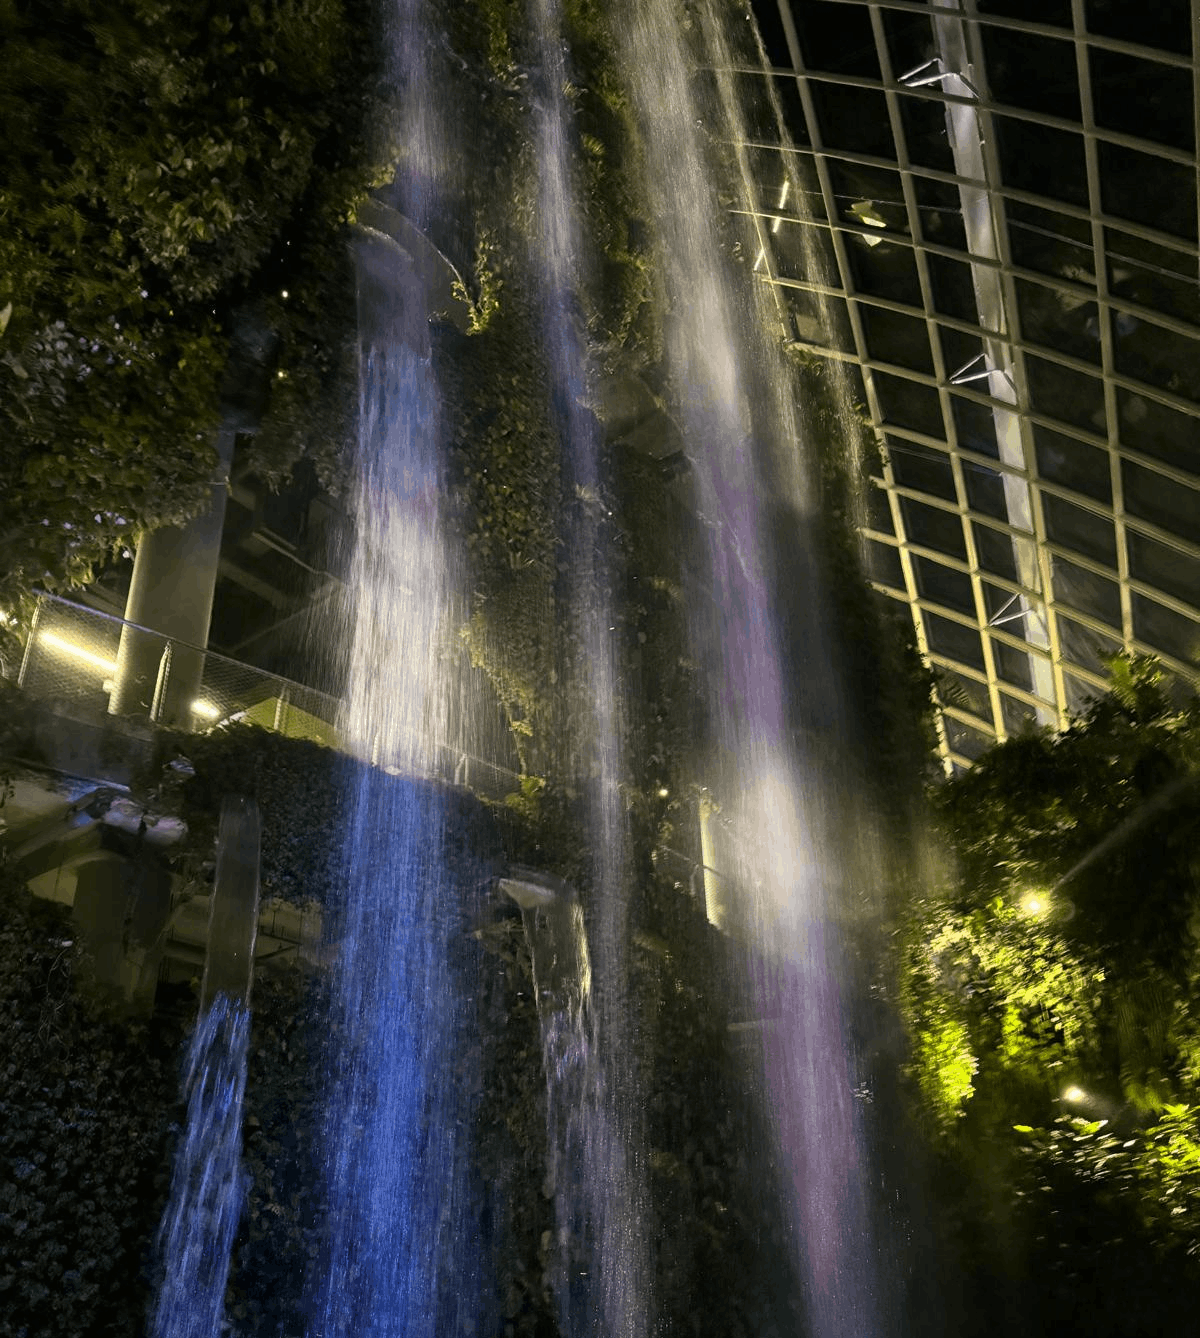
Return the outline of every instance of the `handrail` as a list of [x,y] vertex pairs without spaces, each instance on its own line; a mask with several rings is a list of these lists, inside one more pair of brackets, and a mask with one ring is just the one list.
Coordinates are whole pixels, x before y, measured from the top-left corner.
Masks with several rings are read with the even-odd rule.
[[[306,738],[345,753],[356,753],[343,734],[344,703],[338,697],[290,679],[53,594],[41,593],[37,598],[17,684],[33,697],[52,700],[60,713],[109,725],[165,724],[161,712],[173,674],[186,674],[195,688],[190,704],[190,718],[178,723],[197,732],[241,721],[293,737]],[[519,780],[519,773],[508,766],[435,739],[432,773],[437,779],[503,795]],[[120,648],[132,638],[145,639],[158,670],[153,682],[147,682],[138,709],[122,715],[110,714]]]

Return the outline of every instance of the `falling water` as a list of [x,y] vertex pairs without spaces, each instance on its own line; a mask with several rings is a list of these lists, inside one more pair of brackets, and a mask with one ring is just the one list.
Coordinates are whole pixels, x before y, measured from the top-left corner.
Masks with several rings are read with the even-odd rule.
[[542,1022],[558,1232],[558,1302],[564,1334],[631,1338],[648,1330],[641,1204],[644,1192],[634,1169],[634,1132],[626,997],[629,882],[629,837],[619,787],[624,778],[611,557],[612,546],[600,459],[601,428],[586,405],[586,337],[582,328],[587,268],[578,222],[581,212],[570,164],[578,157],[565,92],[568,81],[559,0],[536,0],[533,9],[533,48],[537,55],[534,107],[539,174],[540,233],[534,267],[541,288],[544,339],[566,479],[576,502],[567,548],[567,598],[574,640],[573,769],[586,789],[591,860],[589,985],[575,1007],[543,1009]]
[[[444,489],[441,411],[431,355],[427,279],[407,251],[385,238],[373,238],[359,248],[359,296],[361,353],[356,554],[350,581],[356,597],[345,730],[367,765],[356,769],[346,848],[345,904],[330,918],[336,989],[334,1018],[340,1053],[329,1091],[323,1153],[329,1208],[328,1245],[310,1319],[310,1338],[433,1338],[433,1334],[470,1332],[479,1315],[481,1284],[470,1218],[468,1116],[456,1066],[470,1004],[452,960],[470,919],[461,879],[446,864],[449,796],[425,779],[434,772],[436,743],[446,729],[445,678],[437,655],[455,583],[439,510]],[[399,210],[416,229],[426,228],[445,145],[428,68],[430,47],[421,4],[402,3],[389,42],[406,156],[399,188]]]
[[[784,526],[802,549],[812,510],[785,368],[746,276],[722,265],[727,225],[717,207],[705,122],[727,136],[729,108],[700,99],[672,0],[625,0],[617,28],[643,138],[647,199],[657,206],[668,361],[706,538],[705,573],[690,601],[693,660],[706,667],[710,727],[705,768],[717,861],[734,898],[728,927],[747,943],[762,1034],[760,1080],[775,1136],[815,1338],[859,1338],[881,1332],[847,1024],[838,915],[842,867],[820,759],[796,747],[819,721],[827,731],[841,709],[819,615],[806,624],[802,663],[785,665],[777,600]],[[323,1157],[330,1205],[329,1240],[312,1308],[310,1338],[389,1338],[478,1331],[483,1251],[473,1242],[467,1111],[454,1064],[467,1028],[467,1002],[450,957],[467,924],[461,882],[446,864],[447,796],[426,782],[447,717],[446,683],[436,654],[458,590],[457,569],[441,527],[444,445],[428,325],[430,299],[421,270],[400,247],[378,238],[360,254],[362,361],[355,619],[346,731],[370,767],[359,767],[347,843],[345,906],[330,918],[341,1056],[330,1086]],[[566,479],[577,502],[563,581],[574,651],[572,767],[587,798],[589,954],[579,904],[565,901],[589,985],[558,1002],[539,997],[549,1094],[549,1144],[558,1215],[558,1309],[564,1334],[633,1338],[655,1327],[639,1225],[644,1216],[625,996],[630,841],[619,792],[624,773],[607,508],[597,425],[585,406],[587,369],[580,296],[585,286],[560,14],[556,0],[532,5],[537,65],[530,78],[540,185],[538,257],[543,340]],[[404,122],[399,212],[425,230],[448,147],[421,0],[404,0],[391,47]],[[704,0],[692,10],[704,63],[728,66],[715,6]],[[821,603],[810,566],[788,569]]]
[[[763,1084],[791,1209],[814,1338],[848,1338],[881,1332],[852,1060],[847,1043],[837,918],[840,868],[835,829],[820,781],[825,759],[797,754],[793,737],[818,721],[828,729],[839,709],[812,570],[797,562],[785,574],[808,584],[815,613],[804,630],[803,663],[784,666],[774,590],[779,522],[788,523],[796,549],[802,552],[812,504],[800,463],[800,436],[778,347],[743,274],[723,269],[724,224],[718,212],[706,135],[731,140],[729,121],[697,92],[675,5],[666,0],[636,0],[621,23],[625,58],[644,135],[648,196],[656,205],[668,308],[668,353],[707,541],[707,589],[692,598],[693,655],[708,667],[713,806],[721,810],[716,839],[724,882],[743,901],[731,907],[729,926],[750,944],[763,1038]],[[729,65],[718,16],[710,3],[697,5],[700,61],[719,70]]]
[[221,1332],[224,1300],[232,1247],[246,1192],[241,1162],[242,1112],[250,1031],[250,1010],[243,1001],[220,992],[200,1017],[187,1052],[184,1085],[187,1098],[187,1119],[183,1142],[177,1154],[169,1204],[160,1230],[159,1249],[166,1267],[151,1330],[155,1338],[211,1338]]

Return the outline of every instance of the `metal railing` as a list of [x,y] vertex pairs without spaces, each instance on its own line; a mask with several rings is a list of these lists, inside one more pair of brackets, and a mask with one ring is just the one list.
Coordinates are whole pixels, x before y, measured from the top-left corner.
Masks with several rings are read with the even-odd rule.
[[[346,753],[355,753],[341,727],[342,703],[336,696],[53,595],[42,594],[37,600],[17,680],[21,690],[61,714],[138,733],[155,726],[198,732],[243,721],[293,738],[308,739]],[[432,776],[497,799],[511,791],[520,777],[509,767],[441,742],[433,744]]]

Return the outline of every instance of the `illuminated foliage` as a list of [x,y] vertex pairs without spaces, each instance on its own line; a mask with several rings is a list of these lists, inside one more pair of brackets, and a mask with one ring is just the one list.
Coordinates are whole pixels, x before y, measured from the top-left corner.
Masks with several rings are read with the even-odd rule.
[[328,467],[330,419],[310,409],[344,369],[340,337],[353,320],[353,293],[342,227],[373,174],[363,124],[372,95],[369,7],[357,0],[303,0],[287,6],[285,22],[258,2],[219,7],[153,0],[112,7],[89,0],[0,0],[0,40],[6,57],[0,98],[0,344],[0,528],[12,587],[86,581],[92,564],[145,529],[185,519],[206,504],[214,458],[210,443],[233,311],[254,305],[278,338],[278,395],[267,411],[260,451],[264,474],[283,475],[302,449]]
[[1154,662],[1134,657],[1113,662],[1111,690],[1061,733],[1030,733],[995,747],[969,772],[941,786],[932,796],[940,826],[956,864],[953,878],[941,893],[912,902],[902,933],[901,1005],[911,1039],[909,1070],[927,1121],[948,1159],[974,1177],[987,1165],[1004,1185],[988,1192],[988,1215],[1006,1200],[1040,1253],[1034,1267],[1081,1279],[1087,1271],[1067,1243],[1086,1241],[1089,1257],[1112,1266],[1112,1252],[1153,1249],[1162,1260],[1193,1254],[1200,1225],[1200,883],[1200,701],[1170,694]]

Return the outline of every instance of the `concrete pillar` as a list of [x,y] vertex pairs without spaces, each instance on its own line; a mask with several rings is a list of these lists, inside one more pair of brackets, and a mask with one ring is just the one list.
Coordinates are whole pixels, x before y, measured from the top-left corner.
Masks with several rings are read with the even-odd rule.
[[214,888],[210,906],[207,950],[201,996],[201,1011],[209,1007],[218,994],[225,994],[231,1000],[249,1001],[258,918],[260,837],[260,817],[255,800],[239,796],[227,796],[223,799],[219,827]]
[[[207,511],[185,526],[163,528],[144,536],[138,546],[124,619],[137,626],[123,630],[109,709],[112,714],[146,716],[161,724],[192,728],[196,722],[192,708],[200,689],[217,575],[231,466],[237,435],[256,431],[269,398],[269,369],[278,338],[253,309],[247,308],[233,318],[230,352],[220,391],[221,424],[216,440],[218,459],[211,484],[211,503]],[[168,641],[172,644],[169,658],[163,658]]]
[[91,960],[91,971],[96,982],[126,995],[125,959],[126,923],[131,891],[129,863],[119,852],[101,849],[80,862],[74,870],[76,881],[72,918]]
[[111,714],[143,716],[161,724],[187,729],[194,725],[193,704],[199,696],[219,561],[227,495],[227,484],[237,429],[226,424],[217,436],[218,461],[211,484],[212,500],[208,510],[183,527],[165,527],[148,533],[139,543],[124,617],[132,626],[122,630],[109,709]]

